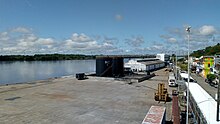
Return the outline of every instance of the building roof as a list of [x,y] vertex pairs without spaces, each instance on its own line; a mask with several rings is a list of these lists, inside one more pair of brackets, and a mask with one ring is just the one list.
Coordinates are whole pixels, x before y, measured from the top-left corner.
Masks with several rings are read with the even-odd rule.
[[203,58],[214,58],[214,56],[203,56]]
[[136,58],[137,62],[141,62],[152,61],[161,60],[157,58],[146,58],[144,59],[137,59]]
[[164,61],[158,60],[154,61],[143,61],[139,63],[141,63],[147,65],[145,66],[150,65],[160,64],[164,63]]
[[[217,103],[201,86],[196,83],[189,83],[189,90],[195,101],[200,110],[207,122],[207,124],[220,124],[220,122],[217,122],[216,119],[216,115],[217,107],[216,109]],[[186,86],[188,86],[187,83],[188,82],[185,82]]]

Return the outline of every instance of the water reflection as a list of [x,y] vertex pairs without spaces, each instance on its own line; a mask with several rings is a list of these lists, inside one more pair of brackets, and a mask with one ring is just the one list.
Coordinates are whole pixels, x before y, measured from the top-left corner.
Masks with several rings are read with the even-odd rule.
[[95,60],[66,60],[64,61],[26,61],[20,62],[22,61],[8,62],[0,62],[0,84],[10,84],[38,80],[46,79],[54,77],[59,77],[69,75],[75,75],[76,73],[85,72],[94,72],[95,70]]

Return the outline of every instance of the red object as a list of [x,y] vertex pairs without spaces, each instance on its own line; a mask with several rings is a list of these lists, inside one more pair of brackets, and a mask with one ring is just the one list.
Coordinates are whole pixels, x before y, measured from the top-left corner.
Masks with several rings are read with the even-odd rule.
[[180,124],[180,115],[178,103],[178,96],[173,96],[172,99],[172,112],[173,124]]
[[142,123],[143,124],[164,124],[165,122],[165,118],[166,108],[162,106],[151,106],[151,107],[144,119]]

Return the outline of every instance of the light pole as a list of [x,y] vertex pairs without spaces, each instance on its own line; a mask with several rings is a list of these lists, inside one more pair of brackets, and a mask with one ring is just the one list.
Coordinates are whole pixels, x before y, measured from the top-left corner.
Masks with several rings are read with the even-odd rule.
[[176,57],[176,81],[178,89],[178,94],[179,92],[179,84],[178,80],[179,76],[178,75],[177,62],[177,55],[179,48],[178,44],[177,44]]
[[177,44],[176,57],[176,83],[178,79],[177,68],[177,54],[178,48],[178,44]]
[[219,102],[220,96],[220,72],[219,70],[218,77],[219,81],[218,85],[217,96],[217,112],[216,117],[217,115],[216,120],[217,121],[219,121],[219,108],[220,100]]
[[186,124],[188,124],[189,108],[189,82],[190,78],[189,71],[189,44],[190,36],[190,32],[191,26],[188,26],[186,29],[186,30],[188,34],[188,77],[187,86],[188,84],[187,89],[187,106],[186,119]]

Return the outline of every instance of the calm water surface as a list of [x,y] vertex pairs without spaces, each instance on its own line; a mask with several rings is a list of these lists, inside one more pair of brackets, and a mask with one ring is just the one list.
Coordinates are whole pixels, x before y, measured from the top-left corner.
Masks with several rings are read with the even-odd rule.
[[45,79],[64,76],[73,75],[75,76],[76,73],[87,72],[95,72],[95,60],[64,60],[62,61],[22,61],[4,62],[0,62],[0,84],[9,84],[25,82],[26,82]]

